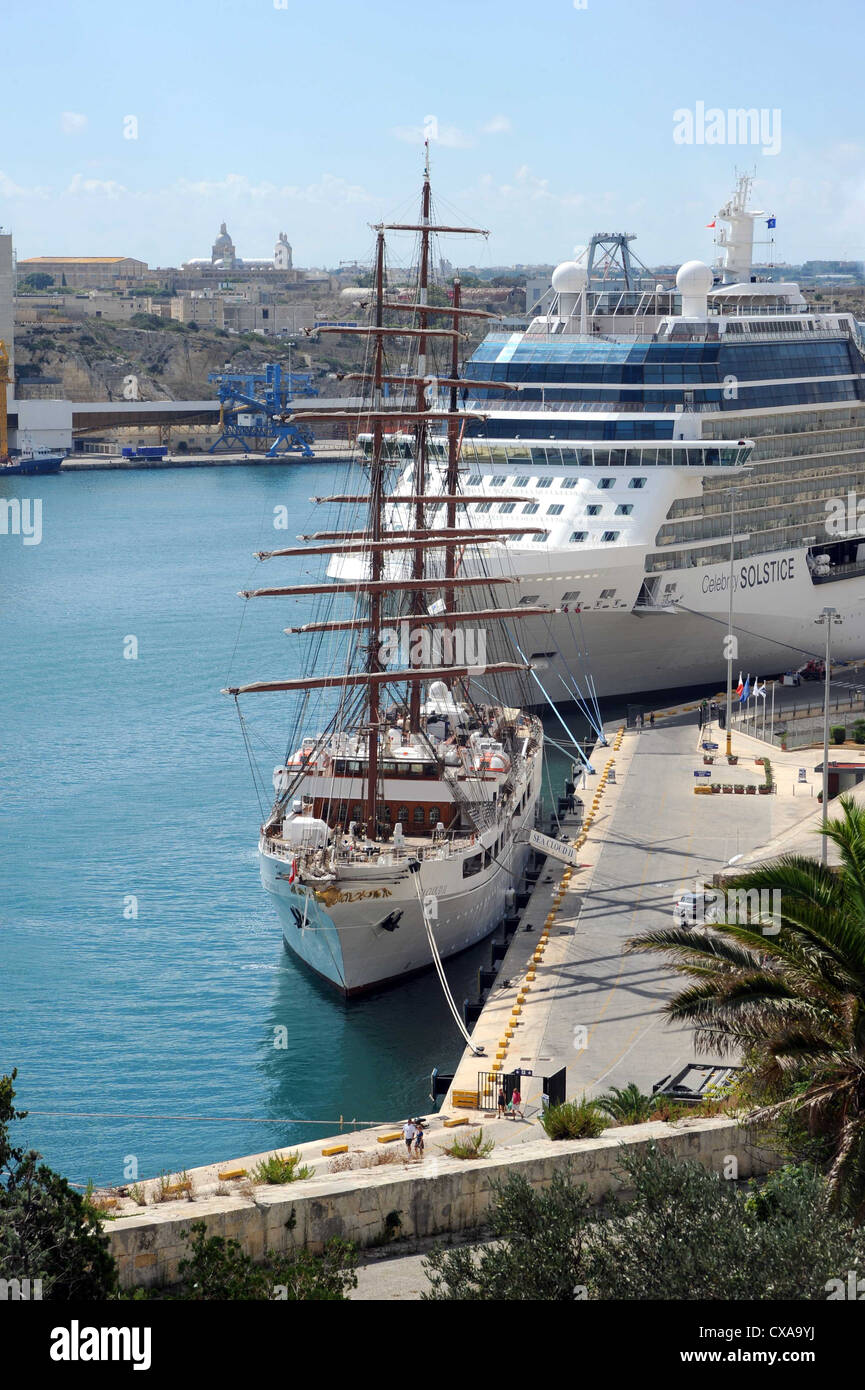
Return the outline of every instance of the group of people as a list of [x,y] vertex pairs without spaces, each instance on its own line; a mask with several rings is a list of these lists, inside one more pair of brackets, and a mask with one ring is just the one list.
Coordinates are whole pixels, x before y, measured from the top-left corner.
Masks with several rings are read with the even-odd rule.
[[424,1151],[424,1122],[420,1119],[408,1119],[403,1126],[403,1133],[408,1157],[422,1158]]
[[499,1117],[518,1115],[523,1119],[522,1098],[518,1086],[515,1086],[508,1100],[503,1084],[499,1086],[497,1103]]

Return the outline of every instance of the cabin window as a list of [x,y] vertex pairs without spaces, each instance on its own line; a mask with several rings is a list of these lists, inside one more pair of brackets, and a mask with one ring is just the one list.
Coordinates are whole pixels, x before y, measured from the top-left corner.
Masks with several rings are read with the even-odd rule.
[[617,540],[620,534],[620,531],[605,531],[601,537],[602,542],[613,542]]
[[513,482],[515,487],[526,487],[529,483],[529,476],[519,476],[514,478]]
[[564,509],[563,504],[552,504],[547,509],[547,515],[560,515]]
[[416,825],[423,825],[425,819],[423,806],[415,806],[413,813],[413,820]]
[[398,821],[402,823],[407,823],[409,817],[408,806],[400,806],[397,813]]
[[499,513],[509,514],[513,512],[516,504],[512,502],[506,502],[499,505]]
[[599,489],[606,490],[613,488],[615,484],[615,478],[603,478],[599,480],[598,485]]
[[463,877],[466,878],[481,872],[483,859],[483,854],[477,854],[463,861]]
[[646,481],[646,477],[632,477],[629,482],[629,488],[634,489],[640,489],[644,488]]
[[429,815],[429,822],[431,826],[436,826],[441,819],[440,807],[436,806],[432,806],[429,810],[428,817]]
[[600,594],[600,598],[609,600],[615,597],[616,591],[615,587],[601,590]]
[[523,510],[523,515],[529,515],[537,513],[539,509],[539,504],[531,502],[524,505]]
[[[585,542],[588,533],[585,531],[575,531],[571,533],[570,540],[571,543]],[[580,591],[576,591],[577,594]]]
[[491,478],[491,487],[499,487],[504,485],[506,481],[506,477],[501,475],[496,475]]
[[576,488],[578,479],[574,478],[569,478],[563,480],[561,485],[563,489],[569,490]]
[[478,505],[476,509],[477,513],[486,513],[490,512],[491,508],[491,502],[483,502]]
[[591,504],[586,507],[587,516],[597,516],[601,514],[603,508],[598,504]]
[[562,601],[566,602],[569,601],[573,601],[579,598],[581,591],[566,591],[562,596]]
[[633,504],[622,504],[618,506],[617,505],[615,514],[618,515],[629,516],[633,511]]
[[467,479],[467,486],[479,486],[482,480],[480,475],[473,475]]
[[519,606],[532,606],[538,603],[540,595],[536,594],[531,595],[527,595],[520,599]]
[[539,478],[537,481],[538,488],[547,488],[552,487],[553,479],[549,478]]

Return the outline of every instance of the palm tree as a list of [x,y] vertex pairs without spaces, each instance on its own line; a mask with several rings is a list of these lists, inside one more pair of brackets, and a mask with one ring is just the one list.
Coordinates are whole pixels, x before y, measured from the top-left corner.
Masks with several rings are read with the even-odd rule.
[[595,1102],[596,1106],[618,1123],[625,1125],[644,1123],[651,1119],[653,1111],[657,1104],[657,1098],[643,1094],[635,1082],[631,1082],[624,1088],[612,1087],[609,1092],[597,1098]]
[[758,1124],[798,1115],[812,1134],[826,1137],[831,1155],[827,1176],[831,1205],[851,1210],[858,1222],[865,1218],[865,811],[848,796],[840,797],[841,816],[821,827],[840,852],[840,866],[834,870],[807,856],[787,855],[738,876],[729,886],[736,889],[778,890],[778,921],[769,927],[757,912],[745,922],[720,921],[706,934],[675,928],[643,933],[628,942],[628,951],[663,951],[672,955],[677,970],[692,982],[665,1006],[671,1020],[694,1025],[696,1046],[726,1055],[745,1054],[759,1105],[749,1117]]

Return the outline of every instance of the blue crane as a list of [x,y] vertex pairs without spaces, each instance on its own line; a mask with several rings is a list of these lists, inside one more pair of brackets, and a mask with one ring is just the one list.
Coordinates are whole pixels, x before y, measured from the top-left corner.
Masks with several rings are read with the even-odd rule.
[[260,447],[268,441],[267,456],[274,457],[282,453],[297,453],[306,458],[314,457],[313,448],[314,436],[311,429],[288,422],[295,396],[318,396],[310,373],[284,373],[280,363],[267,363],[263,370],[241,373],[214,373],[209,375],[209,381],[217,385],[217,395],[220,402],[220,435],[208,451],[213,452],[222,444],[239,446],[243,451],[251,447]]

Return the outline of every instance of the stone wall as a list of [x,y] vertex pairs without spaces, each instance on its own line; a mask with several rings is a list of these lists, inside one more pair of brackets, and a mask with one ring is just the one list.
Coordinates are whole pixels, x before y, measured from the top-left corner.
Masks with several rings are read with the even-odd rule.
[[317,1252],[330,1237],[342,1237],[364,1247],[383,1235],[389,1215],[399,1213],[399,1236],[411,1239],[478,1230],[484,1223],[490,1206],[492,1181],[519,1172],[536,1190],[548,1186],[555,1171],[565,1172],[574,1182],[585,1184],[593,1202],[619,1188],[620,1150],[638,1150],[655,1141],[668,1157],[696,1160],[709,1170],[730,1176],[730,1157],[737,1160],[736,1177],[746,1178],[766,1173],[778,1160],[755,1144],[752,1133],[727,1117],[683,1121],[675,1126],[659,1123],[608,1130],[598,1139],[556,1142],[542,1138],[494,1153],[485,1160],[459,1161],[429,1148],[422,1165],[389,1165],[350,1173],[322,1174],[290,1186],[257,1186],[250,1196],[235,1194],[161,1204],[105,1224],[123,1285],[157,1286],[176,1282],[179,1261],[188,1253],[187,1237],[192,1223],[203,1220],[209,1234],[236,1239],[251,1258],[261,1259],[267,1250],[284,1251],[300,1245]]

